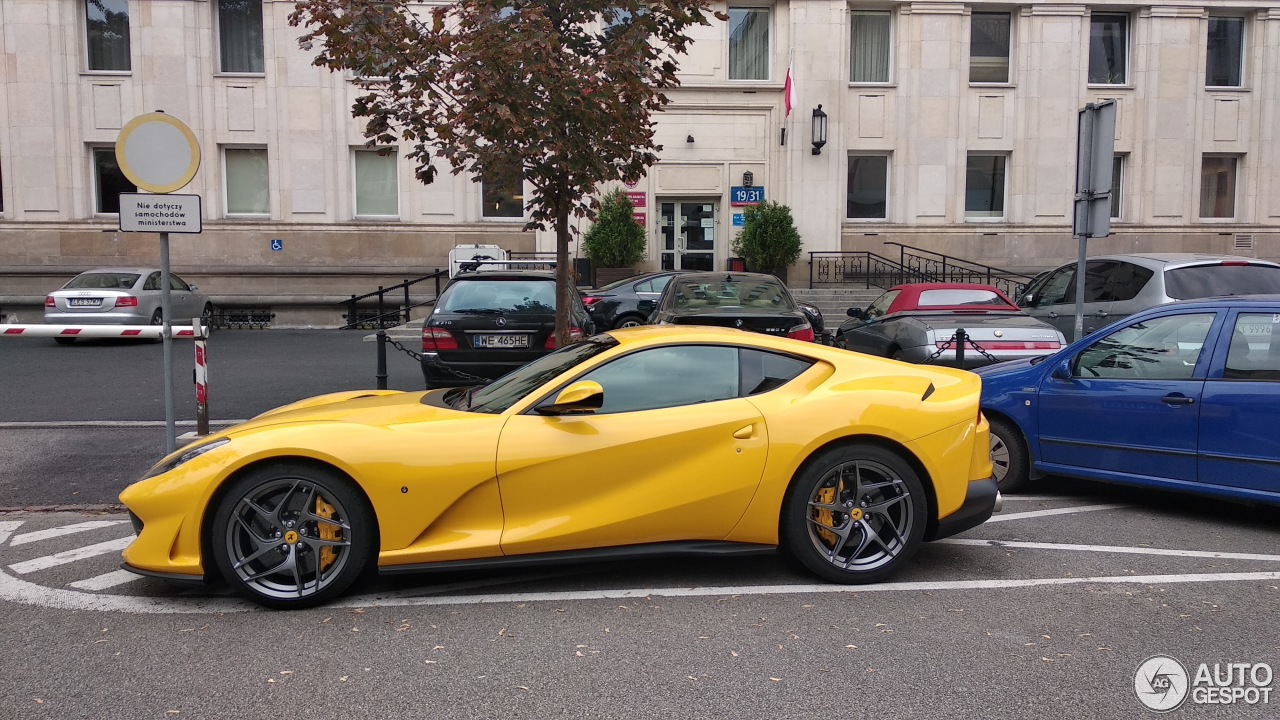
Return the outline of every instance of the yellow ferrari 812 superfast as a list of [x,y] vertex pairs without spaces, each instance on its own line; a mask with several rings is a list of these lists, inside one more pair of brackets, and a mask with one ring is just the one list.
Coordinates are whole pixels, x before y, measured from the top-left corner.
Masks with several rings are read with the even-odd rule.
[[251,600],[276,608],[306,607],[335,598],[368,572],[393,573],[664,555],[781,551],[829,582],[879,582],[901,568],[923,542],[948,536],[985,522],[999,500],[990,460],[988,424],[979,411],[980,378],[966,371],[901,363],[807,342],[723,328],[648,326],[598,335],[555,351],[485,386],[421,392],[361,391],[332,394],[296,402],[199,440],[168,456],[120,495],[139,535],[123,553],[126,567],[140,573],[187,580],[222,579]]

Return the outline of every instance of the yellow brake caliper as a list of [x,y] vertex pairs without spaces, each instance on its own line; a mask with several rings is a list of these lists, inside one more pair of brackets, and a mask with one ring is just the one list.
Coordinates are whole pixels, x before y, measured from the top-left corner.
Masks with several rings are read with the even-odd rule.
[[[333,541],[339,540],[339,528],[329,523],[316,523],[320,540]],[[332,547],[326,546],[320,549],[319,558],[319,571],[324,572],[336,559],[336,552]],[[335,513],[335,508],[326,502],[317,494],[315,513],[318,517],[331,520]]]
[[[836,495],[836,487],[818,489],[816,500],[822,504],[829,505],[834,503]],[[820,509],[816,511],[816,520],[827,527],[834,527],[834,519],[830,510],[824,509]],[[833,546],[838,541],[838,537],[834,533],[829,530],[819,529],[817,532],[821,538]]]

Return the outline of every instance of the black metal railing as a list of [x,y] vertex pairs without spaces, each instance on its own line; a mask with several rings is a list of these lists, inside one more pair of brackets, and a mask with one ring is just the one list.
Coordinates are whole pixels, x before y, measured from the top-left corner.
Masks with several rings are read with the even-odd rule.
[[[377,290],[360,296],[353,295],[347,300],[341,301],[346,307],[346,312],[343,317],[346,322],[340,329],[377,329],[397,326],[410,321],[413,309],[434,305],[440,293],[442,278],[448,279],[448,271],[441,269],[431,274],[388,287],[379,286]],[[410,297],[410,287],[426,281],[434,281],[434,294],[429,300],[413,303]],[[403,303],[388,300],[387,295],[399,291],[403,291]],[[376,304],[369,303],[369,298],[376,298]],[[388,309],[390,301],[395,303],[392,309]]]
[[269,328],[275,315],[269,308],[237,307],[216,306],[211,321],[211,327],[221,329],[243,329],[256,330]]
[[815,251],[809,253],[809,288],[823,284],[862,285],[866,287],[890,287],[894,285],[917,280],[901,264],[880,255],[866,251]]
[[985,284],[994,286],[1012,298],[1016,298],[1033,278],[1032,276],[915,247],[888,240],[884,245],[897,246],[899,250],[898,264],[913,277],[917,277],[926,282],[952,282]]

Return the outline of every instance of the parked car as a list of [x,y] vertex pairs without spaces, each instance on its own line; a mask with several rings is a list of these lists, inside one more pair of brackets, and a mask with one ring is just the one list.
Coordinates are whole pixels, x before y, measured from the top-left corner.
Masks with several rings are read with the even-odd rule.
[[1047,358],[991,366],[976,371],[982,378],[982,410],[992,424],[992,461],[1002,490],[1016,491],[1037,475],[1049,474],[1280,504],[1280,321],[1280,295],[1185,301],[1162,305],[1113,324]]
[[815,336],[821,335],[825,330],[825,322],[821,311],[819,307],[806,301],[800,300],[794,300],[797,306],[805,316],[811,326]]
[[958,329],[964,329],[971,343],[966,343],[963,366],[973,368],[1001,361],[1048,355],[1058,351],[1065,343],[1065,338],[1055,328],[1025,314],[1006,296],[993,286],[957,283],[914,283],[895,286],[874,300],[866,309],[849,308],[848,319],[837,330],[834,343],[837,347],[914,363],[928,363],[956,366],[957,356],[954,338]]
[[[431,315],[423,324],[421,365],[427,389],[482,384],[499,377],[554,350],[556,296],[555,275],[549,272],[520,270],[494,270],[462,273],[452,279],[442,292]],[[570,309],[572,338],[576,339],[595,333],[595,326],[576,291],[571,293],[573,305]]]
[[807,341],[815,340],[813,328],[784,285],[773,275],[754,273],[716,272],[696,272],[677,275],[667,286],[650,321],[655,324],[709,325],[735,328]]
[[[46,324],[77,325],[94,324],[157,325],[162,323],[161,296],[161,270],[157,268],[99,268],[82,272],[45,298],[44,318]],[[192,318],[200,317],[204,325],[209,325],[213,317],[213,305],[207,297],[175,274],[170,273],[170,300],[174,323],[189,323]],[[72,337],[57,337],[54,341],[68,345],[76,340]]]
[[583,293],[583,302],[600,330],[645,325],[655,309],[663,291],[671,278],[682,271],[663,271],[635,275]]
[[998,493],[991,472],[987,423],[978,411],[979,378],[968,372],[895,363],[822,346],[722,328],[660,326],[612,331],[557,350],[484,387],[422,392],[350,391],[299,401],[202,439],[167,456],[121,494],[139,536],[122,553],[127,569],[191,580],[219,577],[256,603],[283,608],[305,607],[334,598],[374,567],[383,574],[677,554],[725,555],[783,550],[815,574],[834,583],[868,583],[888,578],[904,566],[922,542],[946,537],[983,523],[998,505]]
[[[1280,293],[1280,264],[1248,257],[1183,253],[1144,253],[1101,256],[1086,260],[1085,294],[1083,306],[1085,335],[1139,311],[1178,300],[1223,296]],[[1015,301],[1029,314],[1053,325],[1067,337],[1074,339],[1077,262],[1071,262],[1041,275]]]

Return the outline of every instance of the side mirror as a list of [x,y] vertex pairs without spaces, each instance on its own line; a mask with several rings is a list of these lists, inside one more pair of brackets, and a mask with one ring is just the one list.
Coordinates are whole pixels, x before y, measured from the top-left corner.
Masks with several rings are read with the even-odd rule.
[[191,284],[190,283],[189,288],[190,290],[195,291],[199,289],[197,285]]
[[846,315],[852,318],[858,319],[860,320],[865,318],[865,314],[862,308],[851,307],[846,310]]
[[1071,361],[1067,359],[1059,362],[1054,368],[1052,372],[1052,377],[1056,379],[1068,380],[1072,378],[1071,365]]
[[584,380],[573,383],[560,392],[553,404],[537,408],[537,413],[545,415],[590,414],[602,407],[604,400],[604,390],[597,382]]

